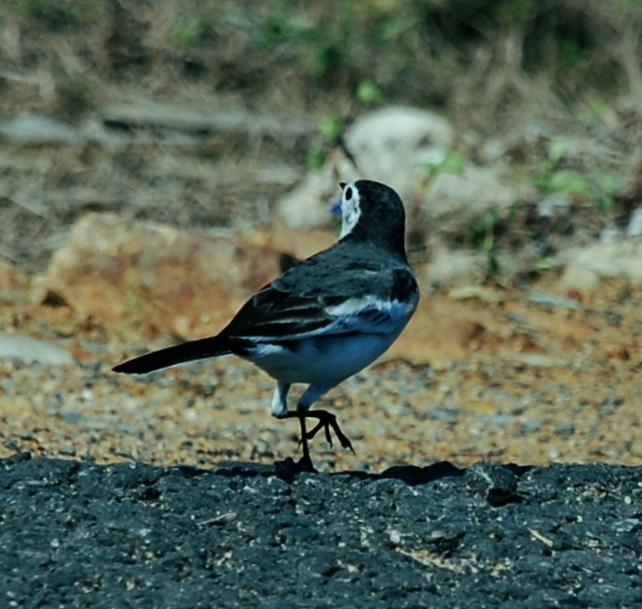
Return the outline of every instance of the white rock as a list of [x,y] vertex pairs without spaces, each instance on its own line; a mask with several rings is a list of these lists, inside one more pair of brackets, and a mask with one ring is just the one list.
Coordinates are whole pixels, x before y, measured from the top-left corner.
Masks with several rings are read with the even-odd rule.
[[434,222],[446,222],[446,226],[437,228],[449,228],[448,224],[460,226],[483,214],[487,210],[496,207],[501,211],[506,209],[518,198],[522,195],[517,188],[502,184],[498,178],[492,170],[478,167],[467,166],[462,175],[446,171],[441,172],[434,178],[429,187],[422,209],[430,220]]
[[15,144],[30,145],[59,144],[67,144],[74,143],[80,140],[79,132],[73,127],[63,122],[40,116],[27,114],[16,117],[0,125],[0,136],[5,139]]
[[601,231],[599,237],[600,243],[605,244],[609,244],[621,242],[624,237],[623,231],[616,227],[611,225],[612,226],[608,226]]
[[568,265],[560,283],[565,287],[575,287],[580,290],[580,284],[584,283],[587,287],[595,285],[595,277],[603,278],[612,277],[623,277],[635,282],[642,282],[642,240],[631,240],[627,239],[619,242],[593,244],[586,247],[572,249],[562,252],[558,256],[558,260]]
[[331,169],[329,168],[321,171],[310,172],[299,186],[282,198],[277,207],[277,213],[280,220],[287,226],[299,229],[309,229],[326,226],[333,221],[330,212],[331,200],[340,201],[341,193],[338,182]]
[[345,139],[347,147],[354,156],[363,177],[384,182],[396,189],[403,196],[413,194],[426,177],[426,165],[431,164],[440,164],[445,158],[454,143],[454,129],[446,119],[436,114],[415,108],[405,107],[389,107],[371,113],[355,121],[346,132]]
[[642,208],[637,208],[633,213],[630,219],[627,229],[627,235],[630,237],[637,237],[642,235]]
[[565,214],[570,210],[571,205],[571,201],[567,194],[552,194],[545,197],[538,202],[537,207],[539,217],[550,218],[558,214],[558,213]]
[[571,310],[578,310],[580,307],[580,303],[574,298],[568,298],[544,291],[540,290],[535,290],[528,298],[529,303],[541,305],[555,308],[559,308]]
[[599,287],[600,279],[599,275],[595,271],[573,264],[569,264],[565,269],[560,282],[560,287],[563,293],[567,293],[572,290],[579,292],[583,294],[588,294],[593,292]]
[[435,249],[431,258],[431,262],[427,269],[425,279],[428,285],[447,285],[476,283],[483,280],[487,263],[487,255],[481,252],[453,250],[443,246]]
[[18,360],[24,363],[36,363],[60,366],[73,364],[74,360],[69,351],[46,341],[20,336],[11,335],[0,332],[0,359]]
[[363,178],[384,182],[397,190],[406,203],[425,187],[428,176],[427,166],[432,163],[438,165],[446,158],[454,139],[454,130],[447,120],[435,114],[414,108],[400,107],[390,107],[370,113],[356,120],[347,130],[345,136],[346,146],[355,158],[358,167],[353,166],[344,155],[338,153],[331,156],[323,170],[311,172],[302,183],[279,202],[277,208],[279,220],[290,227],[307,229],[329,225],[332,221],[328,213],[330,202],[341,199],[337,182]]

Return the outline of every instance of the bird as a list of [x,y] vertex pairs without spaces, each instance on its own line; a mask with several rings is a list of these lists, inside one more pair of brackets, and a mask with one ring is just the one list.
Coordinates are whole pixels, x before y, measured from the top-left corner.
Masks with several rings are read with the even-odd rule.
[[[340,383],[360,371],[381,356],[398,337],[416,310],[419,299],[419,289],[405,251],[405,210],[401,197],[392,187],[372,180],[361,179],[341,184],[341,228],[338,241],[328,248],[296,264],[252,296],[219,334],[186,342],[148,353],[115,366],[112,371],[131,374],[143,374],[194,361],[233,355],[252,362],[277,381],[269,410],[276,419],[298,418],[300,424],[302,456],[296,465],[305,471],[315,471],[310,454],[308,442],[323,428],[327,442],[332,445],[331,429],[343,448],[354,450],[352,444],[342,431],[333,412],[311,408],[318,399]],[[288,407],[287,395],[293,383],[308,385],[294,408]],[[315,419],[319,422],[309,431],[306,425],[306,419]]]

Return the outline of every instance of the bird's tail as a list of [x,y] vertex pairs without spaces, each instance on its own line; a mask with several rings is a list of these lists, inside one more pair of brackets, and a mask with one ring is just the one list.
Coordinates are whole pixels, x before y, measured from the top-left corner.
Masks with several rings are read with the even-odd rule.
[[187,342],[142,355],[119,364],[112,369],[115,372],[134,374],[142,374],[197,360],[212,358],[241,352],[245,341],[223,336],[216,336]]

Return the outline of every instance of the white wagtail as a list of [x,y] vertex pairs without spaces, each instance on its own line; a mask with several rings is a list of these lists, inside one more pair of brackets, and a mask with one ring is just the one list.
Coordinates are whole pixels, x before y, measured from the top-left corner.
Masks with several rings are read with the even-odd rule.
[[[353,450],[349,439],[341,432],[334,415],[326,411],[309,409],[317,399],[341,382],[361,370],[385,352],[405,327],[417,307],[420,293],[405,253],[405,212],[401,197],[391,188],[375,181],[359,180],[342,185],[342,225],[339,241],[331,247],[297,264],[252,296],[231,321],[218,335],[188,342],[143,355],[120,364],[112,369],[117,372],[142,374],[187,362],[233,354],[255,363],[278,382],[271,403],[271,414],[280,419],[296,417],[300,421],[303,456],[299,464],[302,468],[313,470],[307,441],[324,428],[327,441],[331,444],[330,426],[343,447]],[[293,383],[309,384],[293,411],[288,409],[287,394]],[[306,418],[318,419],[318,424],[310,431],[306,430]]]

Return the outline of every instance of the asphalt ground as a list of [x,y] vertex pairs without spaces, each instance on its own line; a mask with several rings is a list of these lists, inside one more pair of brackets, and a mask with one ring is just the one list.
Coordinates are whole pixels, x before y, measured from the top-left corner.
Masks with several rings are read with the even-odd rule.
[[602,464],[525,467],[479,463],[464,469],[443,461],[426,467],[396,466],[375,475],[357,471],[318,474],[300,473],[287,461],[278,465],[225,462],[210,470],[187,466],[162,467],[133,462],[106,464],[50,458],[32,458],[25,452],[0,461],[0,605],[4,607],[73,608],[303,607],[307,608],[460,607],[540,608],[545,607],[642,608],[642,468]]

